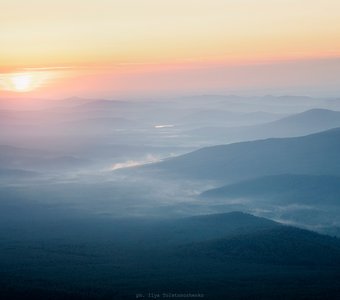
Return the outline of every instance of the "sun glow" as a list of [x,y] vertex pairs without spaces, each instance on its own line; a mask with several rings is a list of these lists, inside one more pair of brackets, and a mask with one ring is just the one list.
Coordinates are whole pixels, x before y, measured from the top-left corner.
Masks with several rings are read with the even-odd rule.
[[38,89],[44,85],[56,75],[49,71],[29,71],[31,72],[25,71],[27,72],[10,73],[0,74],[0,88],[6,91],[19,92],[17,93],[29,92]]
[[32,86],[32,74],[21,74],[11,77],[11,83],[12,83],[15,90],[19,92],[29,91]]

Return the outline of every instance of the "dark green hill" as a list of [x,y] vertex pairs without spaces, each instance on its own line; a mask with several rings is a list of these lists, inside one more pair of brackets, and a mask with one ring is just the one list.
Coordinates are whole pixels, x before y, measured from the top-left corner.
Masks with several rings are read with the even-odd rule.
[[183,247],[186,251],[186,254],[211,257],[220,260],[233,258],[245,262],[273,264],[292,265],[340,266],[340,241],[339,239],[288,226],[280,226],[272,229],[253,232],[211,241],[193,244]]
[[286,226],[261,218],[242,213],[234,213],[200,216],[178,219],[159,220],[151,219],[135,219],[115,220],[103,218],[95,219],[67,219],[49,218],[40,223],[35,217],[35,222],[25,223],[18,226],[1,226],[0,235],[0,299],[136,299],[136,294],[144,294],[146,299],[149,293],[201,293],[207,299],[338,299],[340,292],[340,243],[338,239]]

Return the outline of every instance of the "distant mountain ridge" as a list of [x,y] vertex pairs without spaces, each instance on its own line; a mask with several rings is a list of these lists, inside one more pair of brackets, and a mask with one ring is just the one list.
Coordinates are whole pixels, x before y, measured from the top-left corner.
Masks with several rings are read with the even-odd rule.
[[273,203],[286,204],[296,203],[303,204],[332,205],[340,206],[340,176],[319,176],[284,174],[283,175],[267,176],[239,182],[231,185],[226,185],[203,192],[199,197],[208,198],[226,199],[243,198],[256,199],[259,201],[269,201]]
[[231,127],[202,127],[186,132],[189,136],[198,137],[214,140],[214,139],[223,140],[228,143],[241,141],[254,140],[266,138],[285,137],[295,137],[320,132],[334,128],[340,127],[340,111],[334,111],[326,109],[312,109],[301,113],[295,114],[270,122],[253,126]]
[[291,134],[301,135],[310,133],[323,131],[334,128],[340,127],[340,111],[336,111],[325,109],[312,109],[307,111],[289,116],[273,122],[267,124],[272,128],[273,132],[282,128],[282,133],[289,130]]
[[340,128],[330,130],[306,136],[293,138],[276,138],[208,147],[193,152],[144,167],[145,170],[159,171],[165,174],[181,177],[229,181],[238,181],[263,176],[285,174],[328,175],[340,175]]
[[33,171],[52,170],[56,169],[57,170],[79,168],[86,163],[90,163],[90,161],[76,156],[56,151],[56,152],[27,148],[23,148],[14,146],[6,145],[0,145],[0,162],[3,168],[8,169],[16,169]]

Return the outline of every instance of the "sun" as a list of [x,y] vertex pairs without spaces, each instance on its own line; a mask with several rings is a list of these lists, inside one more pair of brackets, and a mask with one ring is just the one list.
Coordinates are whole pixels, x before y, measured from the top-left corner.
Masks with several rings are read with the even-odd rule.
[[0,74],[0,89],[8,91],[21,93],[33,91],[47,84],[47,82],[51,80],[54,76],[53,72],[45,71],[30,71],[32,72],[25,71],[27,72],[6,73]]
[[19,74],[13,75],[10,79],[10,80],[15,91],[20,92],[24,92],[29,91],[33,89],[33,78],[32,74],[28,73],[21,73],[23,74]]

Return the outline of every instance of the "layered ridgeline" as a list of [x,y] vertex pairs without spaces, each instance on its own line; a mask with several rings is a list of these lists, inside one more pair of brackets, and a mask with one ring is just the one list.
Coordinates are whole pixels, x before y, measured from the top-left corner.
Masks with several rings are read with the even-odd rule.
[[203,127],[188,131],[185,133],[190,137],[194,137],[212,141],[216,140],[230,143],[235,142],[267,138],[276,137],[293,137],[305,135],[323,131],[338,127],[340,127],[340,112],[324,109],[312,109],[304,112],[295,114],[270,122],[258,125],[237,127]]
[[222,199],[254,199],[263,202],[269,201],[273,204],[292,204],[297,203],[307,205],[340,205],[340,176],[333,176],[323,175],[325,176],[309,175],[284,174],[282,175],[266,176],[226,185],[205,191],[199,195],[203,198]]
[[[60,151],[51,151],[10,146],[8,145],[0,145],[0,170],[8,170],[6,171],[15,170],[20,170],[24,172],[29,171],[50,171],[57,170],[61,171],[72,170],[76,170],[82,167],[82,166],[90,164],[90,160],[85,159],[78,156],[66,153],[66,154]],[[5,171],[0,173],[5,174]]]
[[264,216],[315,230],[319,232],[340,236],[340,225],[339,221],[340,201],[340,176],[316,175],[307,175],[285,174],[281,175],[266,176],[225,185],[205,191],[199,195],[200,199],[211,204],[218,203],[222,203],[227,206],[238,205],[249,211],[259,211]]
[[[24,223],[19,226],[12,222],[9,227],[1,220],[1,236],[6,238],[8,244],[0,246],[1,285],[0,296],[4,299],[20,299],[25,295],[35,299],[135,299],[137,293],[160,292],[189,293],[202,293],[209,299],[224,299],[226,295],[234,299],[322,299],[326,294],[328,299],[335,299],[339,294],[340,240],[335,238],[283,225],[269,220],[238,212],[234,213],[206,215],[178,219],[158,220],[133,219],[117,220],[107,219],[59,220],[52,218],[41,227],[38,218],[29,231],[29,236]],[[24,267],[24,272],[17,273]]]
[[188,154],[166,160],[156,164],[145,166],[143,170],[148,170],[159,171],[165,174],[183,178],[218,180],[224,182],[234,182],[242,180],[271,175],[288,174],[325,175],[340,175],[340,128],[330,130],[302,137],[288,138],[276,138],[231,144],[206,147]]

